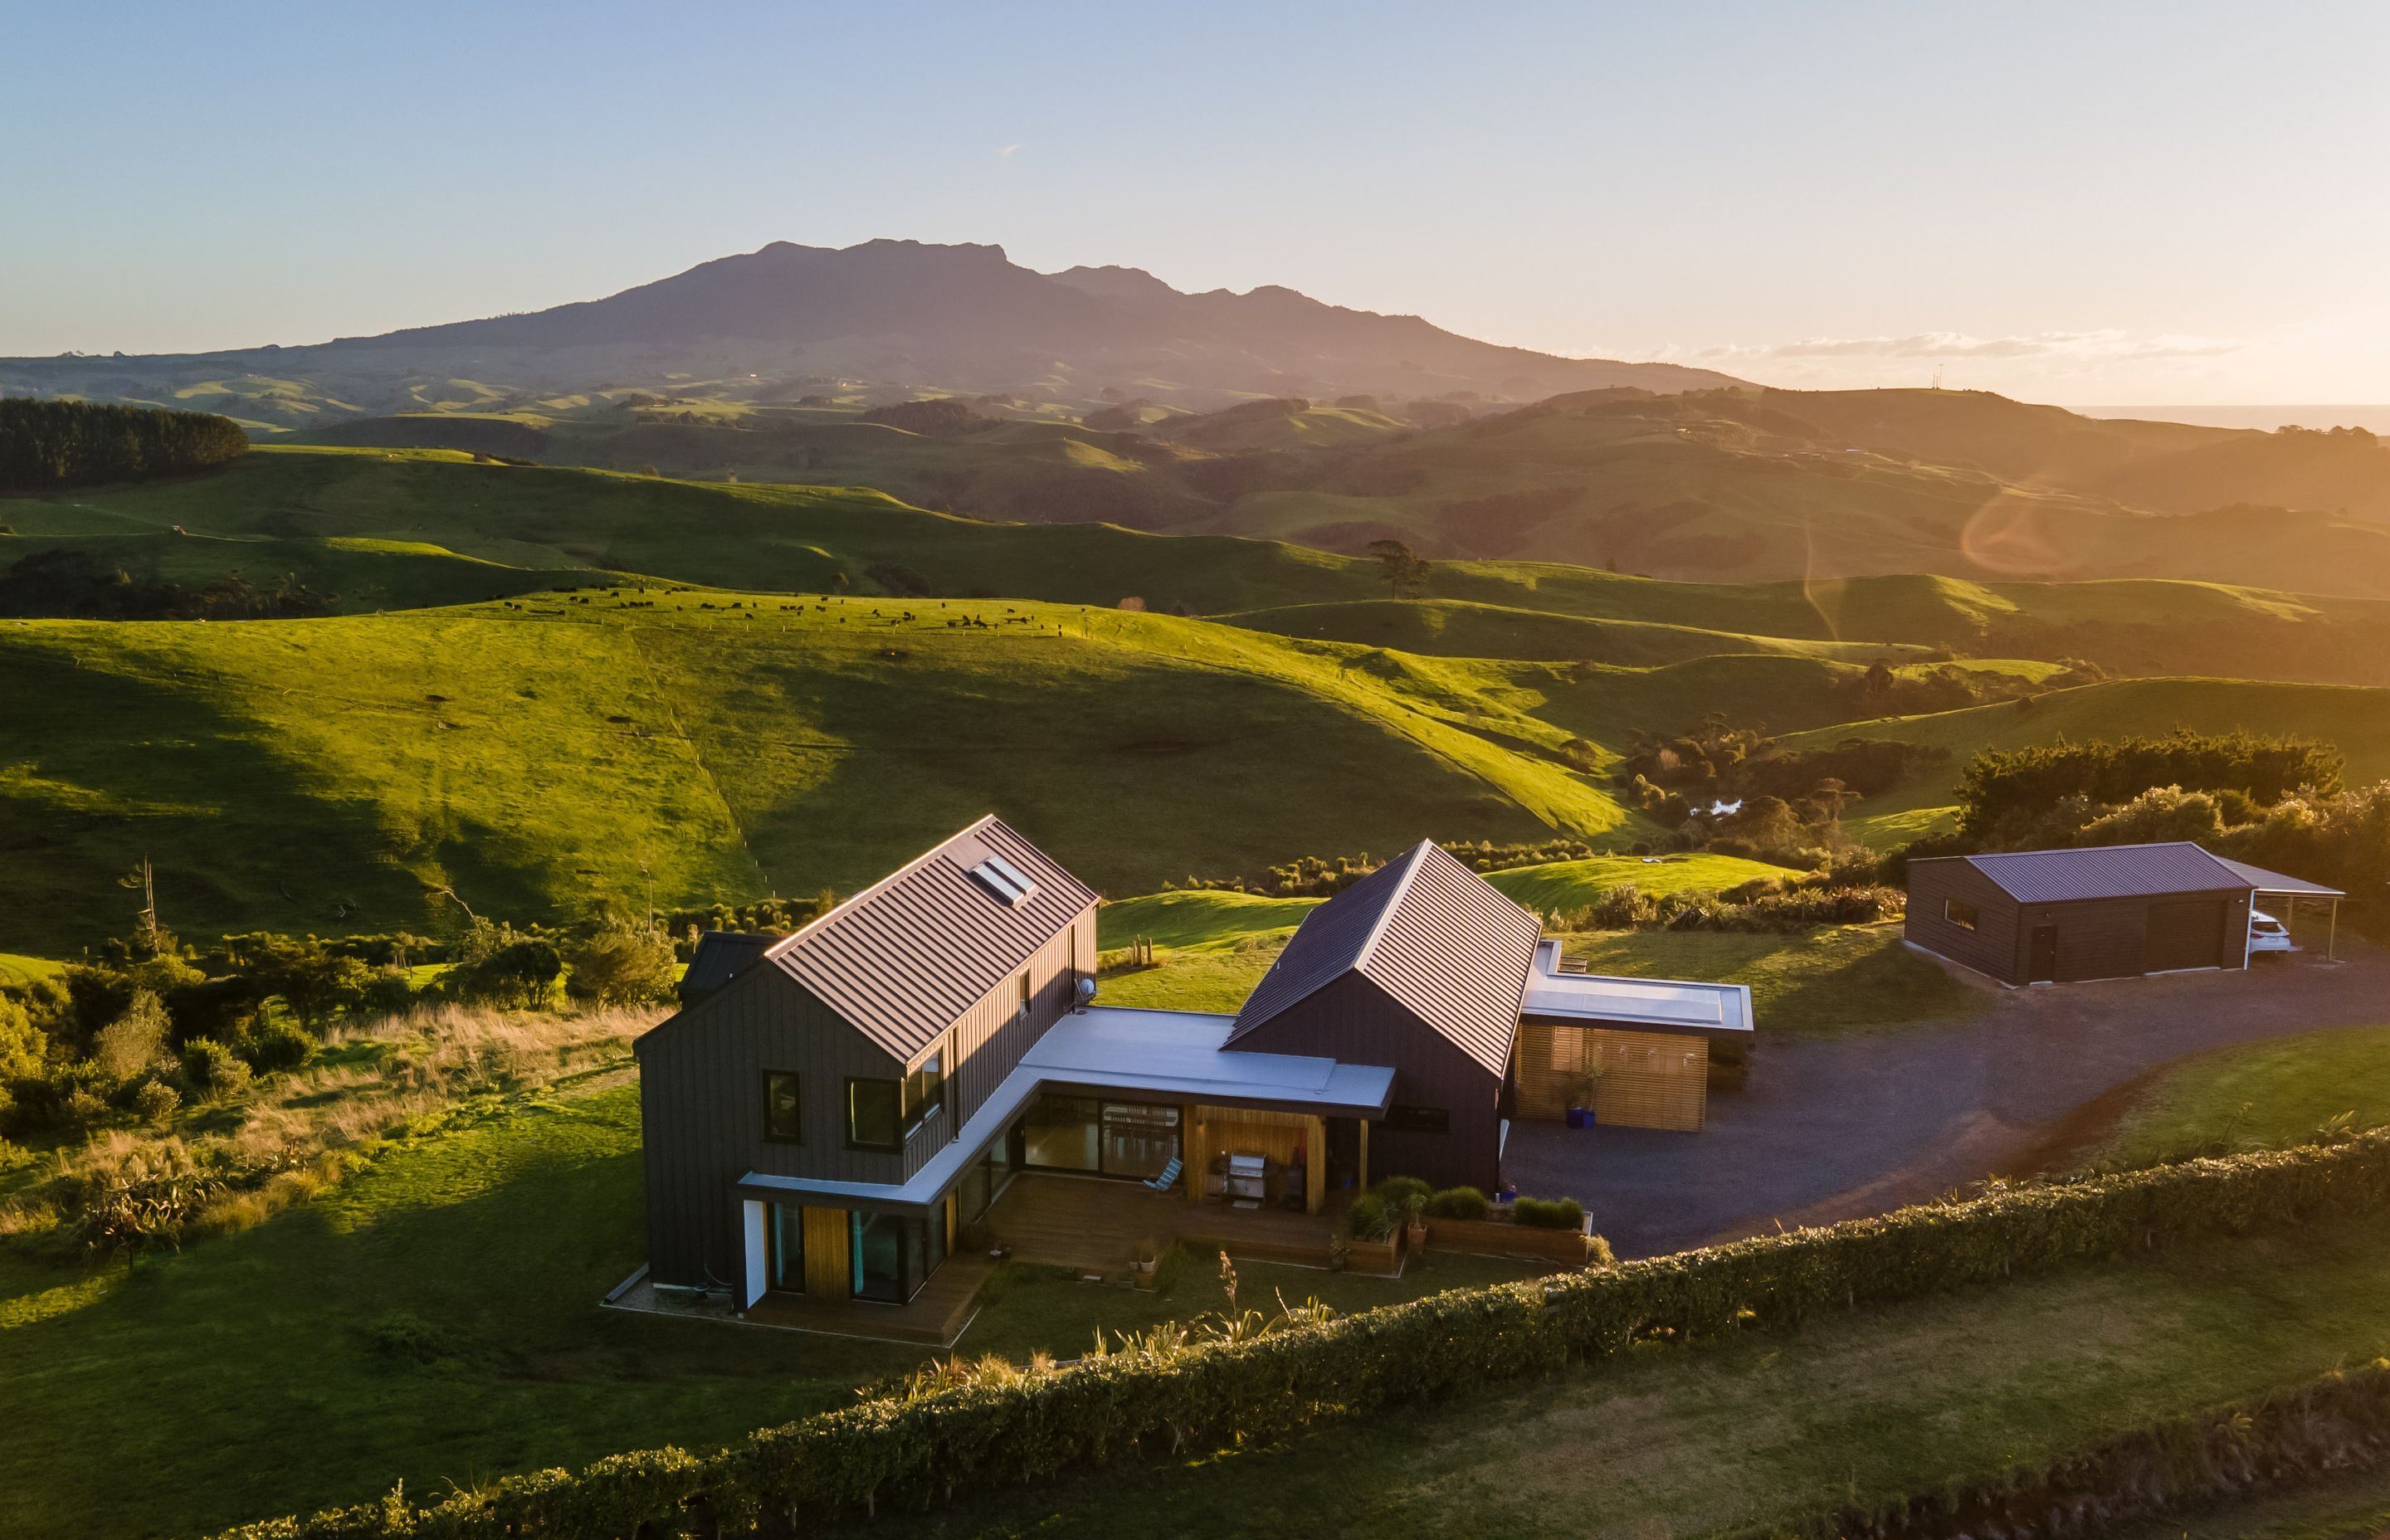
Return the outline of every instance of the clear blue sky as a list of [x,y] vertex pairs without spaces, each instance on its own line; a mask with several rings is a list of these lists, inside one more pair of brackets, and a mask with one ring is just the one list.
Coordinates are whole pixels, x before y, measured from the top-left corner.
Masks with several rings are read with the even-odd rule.
[[0,354],[292,343],[586,299],[777,238],[836,246],[878,236],[997,242],[1027,266],[1129,263],[1188,289],[1282,283],[1343,304],[1419,314],[1465,333],[1568,353],[1690,359],[1784,384],[1947,382],[2070,402],[2390,401],[2389,6],[2366,5],[1301,6],[483,5],[7,6],[0,34]]

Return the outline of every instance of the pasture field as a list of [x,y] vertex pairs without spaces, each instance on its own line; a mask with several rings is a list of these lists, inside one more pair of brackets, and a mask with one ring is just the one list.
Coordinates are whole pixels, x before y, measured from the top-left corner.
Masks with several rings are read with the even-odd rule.
[[[598,1301],[639,1263],[643,1237],[637,1090],[600,1080],[513,1097],[466,1126],[397,1142],[326,1197],[250,1229],[125,1265],[96,1267],[0,1245],[0,1411],[12,1431],[0,1444],[0,1534],[50,1534],[66,1512],[89,1537],[195,1534],[273,1513],[369,1498],[403,1481],[410,1494],[666,1442],[699,1446],[852,1400],[856,1387],[911,1371],[928,1355],[918,1347],[609,1312]],[[1047,1269],[1011,1268],[961,1344],[970,1353],[1075,1353],[1097,1329],[1129,1330],[1220,1307],[1210,1265],[1194,1258],[1160,1294],[1076,1284]],[[1443,1257],[1394,1281],[1257,1264],[1240,1265],[1248,1299],[1318,1297],[1343,1311],[1527,1274],[1523,1264]]]

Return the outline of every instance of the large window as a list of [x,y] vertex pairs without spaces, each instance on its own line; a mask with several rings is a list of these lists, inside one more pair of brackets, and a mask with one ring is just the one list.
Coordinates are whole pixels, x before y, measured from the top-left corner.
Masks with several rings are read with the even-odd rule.
[[774,1203],[770,1205],[768,1284],[773,1290],[790,1292],[803,1292],[803,1232],[802,1206]]
[[944,1061],[947,1046],[942,1043],[939,1048],[905,1077],[903,1091],[904,1121],[907,1135],[938,1111],[943,1104],[944,1079]]
[[850,1218],[852,1291],[856,1298],[899,1303],[910,1299],[945,1257],[944,1216],[928,1219],[852,1211]]
[[1142,1178],[1157,1175],[1172,1158],[1181,1157],[1180,1110],[1174,1105],[1105,1102],[1097,1098],[1043,1096],[1032,1104],[1023,1123],[1023,1164],[1032,1167]]
[[1945,917],[1948,922],[1961,929],[1971,931],[1978,930],[1980,920],[1978,910],[1974,905],[1957,899],[1946,899],[1944,907]]
[[793,1072],[766,1072],[764,1076],[765,1137],[769,1142],[796,1144],[803,1142],[801,1076]]
[[847,1148],[860,1150],[893,1152],[901,1149],[900,1083],[893,1080],[850,1079],[846,1082],[847,1102]]

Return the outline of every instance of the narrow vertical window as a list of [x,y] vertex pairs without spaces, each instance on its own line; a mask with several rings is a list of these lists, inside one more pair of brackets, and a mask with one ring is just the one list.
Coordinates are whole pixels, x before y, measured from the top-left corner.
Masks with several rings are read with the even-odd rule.
[[795,1072],[766,1072],[764,1077],[765,1137],[768,1142],[803,1143],[803,1129],[801,1076]]

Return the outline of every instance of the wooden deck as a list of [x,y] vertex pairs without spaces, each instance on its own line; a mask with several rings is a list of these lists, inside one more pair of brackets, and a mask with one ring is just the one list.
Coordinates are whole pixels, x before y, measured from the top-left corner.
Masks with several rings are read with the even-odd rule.
[[1111,1276],[1128,1270],[1139,1240],[1150,1237],[1163,1248],[1188,1238],[1216,1241],[1234,1257],[1325,1267],[1348,1195],[1331,1193],[1319,1215],[1279,1209],[1240,1210],[1215,1200],[1189,1201],[1182,1190],[1159,1195],[1135,1182],[1032,1173],[1016,1177],[981,1224],[997,1244],[1009,1244],[1019,1261],[1077,1268]]
[[982,1253],[959,1252],[949,1256],[932,1275],[913,1300],[901,1305],[842,1298],[823,1300],[799,1295],[770,1294],[747,1310],[745,1319],[760,1325],[944,1347],[952,1343],[972,1316],[980,1290],[996,1265],[991,1258]]

